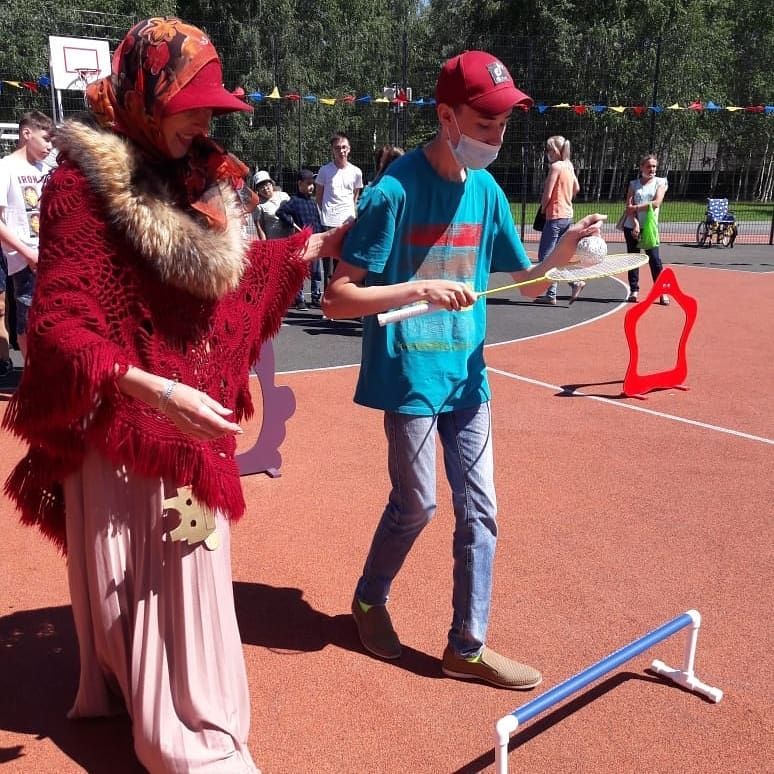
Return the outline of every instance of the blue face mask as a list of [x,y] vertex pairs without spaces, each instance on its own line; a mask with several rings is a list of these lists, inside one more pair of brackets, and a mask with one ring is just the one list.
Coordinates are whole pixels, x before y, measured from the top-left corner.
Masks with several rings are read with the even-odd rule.
[[454,112],[453,115],[460,137],[456,145],[452,145],[451,141],[447,138],[451,150],[456,159],[461,166],[472,169],[484,169],[494,162],[497,157],[502,146],[501,144],[495,146],[472,138],[460,131]]

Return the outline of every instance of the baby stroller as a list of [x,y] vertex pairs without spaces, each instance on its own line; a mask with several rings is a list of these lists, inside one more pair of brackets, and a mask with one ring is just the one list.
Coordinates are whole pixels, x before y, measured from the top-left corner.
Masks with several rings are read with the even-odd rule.
[[714,240],[715,244],[733,248],[738,232],[738,228],[735,221],[735,216],[728,210],[728,198],[708,198],[705,220],[698,224],[696,234],[696,241],[699,246],[710,247]]

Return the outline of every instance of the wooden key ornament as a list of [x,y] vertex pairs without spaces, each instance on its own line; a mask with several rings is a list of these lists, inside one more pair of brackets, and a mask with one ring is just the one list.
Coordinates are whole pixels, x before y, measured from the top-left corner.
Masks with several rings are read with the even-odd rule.
[[213,511],[200,503],[193,495],[190,486],[179,488],[176,496],[163,501],[163,510],[174,510],[180,515],[179,525],[168,533],[169,539],[173,541],[186,541],[191,546],[203,541],[206,548],[210,550],[216,550],[220,544],[220,538],[217,532],[217,524]]

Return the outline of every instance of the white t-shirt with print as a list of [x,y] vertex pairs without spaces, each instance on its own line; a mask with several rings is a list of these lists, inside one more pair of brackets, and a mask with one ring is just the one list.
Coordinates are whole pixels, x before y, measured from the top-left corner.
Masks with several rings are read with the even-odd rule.
[[321,216],[322,224],[327,227],[341,226],[348,218],[355,216],[356,212],[354,195],[355,191],[363,188],[363,179],[361,169],[353,164],[349,163],[343,168],[337,167],[333,161],[320,168],[315,181],[316,184],[324,187],[321,206]]
[[[6,225],[26,244],[38,250],[39,241],[39,224],[40,198],[43,181],[48,169],[43,162],[32,164],[24,156],[13,153],[0,160],[0,208],[4,208],[3,219]],[[25,258],[3,241],[2,248],[7,259],[9,275],[17,273],[27,266]]]

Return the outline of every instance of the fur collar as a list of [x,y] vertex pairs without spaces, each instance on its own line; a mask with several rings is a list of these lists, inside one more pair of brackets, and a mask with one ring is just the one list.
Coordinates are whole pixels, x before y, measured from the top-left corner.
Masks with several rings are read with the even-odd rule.
[[157,272],[164,282],[204,299],[216,299],[237,288],[244,270],[246,242],[241,229],[242,213],[237,195],[227,183],[219,184],[228,215],[228,224],[224,233],[210,230],[189,213],[175,206],[166,181],[146,165],[143,158],[130,142],[111,132],[95,129],[77,121],[68,121],[56,133],[56,145],[61,154],[79,167],[92,190],[105,204],[105,211],[110,222]]

